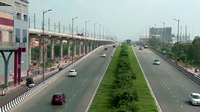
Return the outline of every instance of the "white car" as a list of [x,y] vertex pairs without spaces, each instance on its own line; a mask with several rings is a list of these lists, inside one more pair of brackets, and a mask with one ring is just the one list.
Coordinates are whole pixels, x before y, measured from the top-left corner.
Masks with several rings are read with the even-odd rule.
[[160,61],[157,59],[154,60],[154,65],[160,65]]
[[75,69],[73,69],[69,71],[69,76],[68,74],[69,77],[72,76],[76,77],[77,75],[77,71],[76,73]]
[[191,93],[189,96],[189,102],[190,102],[194,105],[200,105],[200,94],[198,93]]
[[102,53],[101,57],[106,57],[106,54],[104,53]]

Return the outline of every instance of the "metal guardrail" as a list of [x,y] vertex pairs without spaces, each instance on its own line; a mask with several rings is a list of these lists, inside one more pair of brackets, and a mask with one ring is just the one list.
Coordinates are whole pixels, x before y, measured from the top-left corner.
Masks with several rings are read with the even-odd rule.
[[26,43],[22,43],[12,42],[0,42],[0,47],[26,47]]

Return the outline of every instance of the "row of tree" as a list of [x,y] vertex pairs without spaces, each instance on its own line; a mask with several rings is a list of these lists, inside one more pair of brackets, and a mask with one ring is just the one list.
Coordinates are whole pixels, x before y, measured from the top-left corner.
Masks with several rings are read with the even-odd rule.
[[[153,37],[148,40],[148,45],[160,52],[167,55],[170,58],[174,60],[181,61],[197,67],[200,67],[200,37],[198,36],[196,36],[192,42],[184,43],[180,42],[176,42],[174,45],[171,43],[166,43],[160,42],[158,38]],[[166,53],[162,52],[165,51],[166,51]]]
[[113,93],[114,104],[115,108],[114,107],[114,112],[137,112],[139,110],[137,106],[134,103],[134,101],[138,101],[139,98],[136,89],[134,92],[133,89],[133,82],[135,78],[136,80],[136,74],[134,74],[132,69],[131,66],[128,53],[128,48],[127,44],[123,43],[121,47],[120,56],[119,54],[118,69],[118,74],[116,76],[116,87]]

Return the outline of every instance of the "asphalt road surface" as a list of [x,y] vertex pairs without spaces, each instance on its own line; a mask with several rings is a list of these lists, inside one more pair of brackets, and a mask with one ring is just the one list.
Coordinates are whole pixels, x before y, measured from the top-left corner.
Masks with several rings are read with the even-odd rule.
[[[198,106],[194,106],[189,103],[188,99],[191,92],[196,92],[200,93],[200,86],[198,85],[186,76],[157,55],[155,53],[148,49],[139,50],[139,47],[133,47],[134,50],[144,72],[148,80],[157,100],[161,108],[162,112],[200,112],[200,107]],[[154,59],[159,59],[160,61],[160,65],[153,65]]]
[[[108,65],[115,48],[109,45],[108,50],[104,50],[104,47],[101,48],[97,50],[93,53],[87,57],[73,68],[78,72],[76,77],[67,77],[68,73],[66,73],[61,77],[39,92],[12,110],[14,112],[85,112],[88,106],[93,94],[94,93],[96,88]],[[51,105],[51,100],[54,93],[58,93],[59,92],[63,92],[66,96],[66,102],[62,105]],[[107,57],[105,58],[101,58],[101,53],[106,53]]]

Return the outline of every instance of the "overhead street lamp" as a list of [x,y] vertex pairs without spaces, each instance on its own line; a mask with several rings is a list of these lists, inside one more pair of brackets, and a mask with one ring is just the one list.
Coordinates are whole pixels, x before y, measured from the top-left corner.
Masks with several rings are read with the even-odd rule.
[[156,32],[157,32],[156,28],[156,24],[154,24],[155,26],[155,31],[154,29],[155,33],[155,38],[156,36]]
[[101,40],[101,25],[103,24],[100,24],[99,27],[99,36]]
[[98,23],[94,23],[94,40],[95,38],[95,25]]
[[105,25],[103,28],[103,40],[104,38],[104,31]]
[[[73,38],[73,23],[74,19],[77,19],[79,17],[76,17],[72,18],[72,40]],[[73,50],[75,49],[73,47],[72,54],[72,64],[73,62],[74,52],[77,52]],[[74,44],[77,44],[75,42],[74,40]]]
[[160,21],[162,22],[160,23],[163,23],[163,48],[164,46],[165,37],[164,39],[165,26],[165,22]]
[[179,20],[174,18],[172,19],[178,22],[178,26],[177,37],[177,51],[178,49],[177,55],[179,58],[179,50],[178,46],[179,36]]
[[45,43],[44,38],[44,17],[45,13],[46,13],[52,10],[53,9],[48,9],[50,10],[43,11],[43,22],[42,26],[43,34],[43,84],[44,82],[44,74],[45,62],[44,53],[45,55],[44,46],[44,41]]
[[149,39],[150,37],[150,25],[148,25],[149,27]]
[[87,33],[86,35],[87,29],[87,24],[89,21],[90,20],[86,21],[85,22],[85,39],[87,35]]

